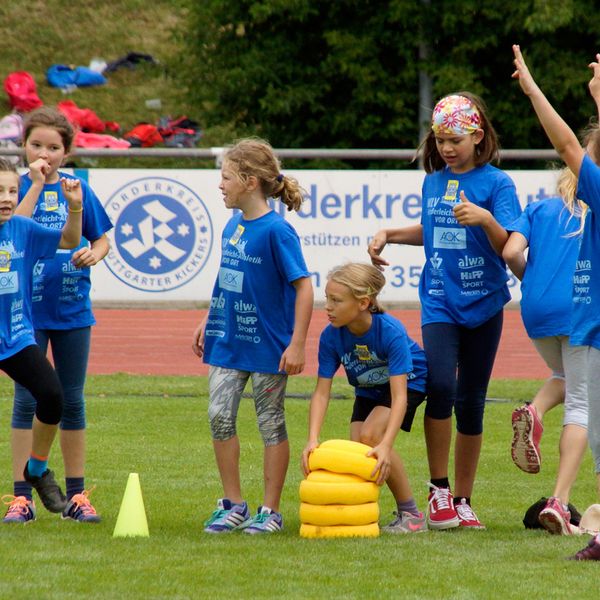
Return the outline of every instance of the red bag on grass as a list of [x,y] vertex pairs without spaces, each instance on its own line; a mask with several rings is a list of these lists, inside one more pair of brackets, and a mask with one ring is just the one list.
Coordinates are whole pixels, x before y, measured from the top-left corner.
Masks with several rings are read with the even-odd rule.
[[123,135],[124,138],[130,142],[133,147],[151,147],[157,144],[163,143],[163,138],[159,132],[157,126],[147,123],[138,123],[133,129]]
[[4,88],[8,96],[10,106],[20,112],[29,112],[43,104],[37,94],[35,82],[30,74],[25,71],[17,71],[9,74],[4,81]]
[[86,132],[97,133],[102,133],[106,130],[106,125],[97,115],[93,110],[86,108],[79,108],[73,100],[66,100],[58,103],[57,107],[67,118],[73,125]]

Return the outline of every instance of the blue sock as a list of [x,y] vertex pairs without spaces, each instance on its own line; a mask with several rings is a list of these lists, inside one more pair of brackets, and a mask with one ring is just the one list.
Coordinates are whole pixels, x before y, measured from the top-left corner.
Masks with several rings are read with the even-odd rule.
[[21,496],[25,497],[28,501],[32,501],[32,485],[25,481],[13,481],[13,492],[15,497],[19,497]]
[[29,457],[28,466],[28,471],[31,476],[36,477],[41,477],[47,469],[48,465],[47,457],[44,458],[40,457],[34,457],[33,455]]
[[71,500],[74,495],[84,492],[84,477],[73,478],[67,477],[65,478],[66,488],[66,492],[67,500]]
[[418,509],[414,498],[410,498],[409,500],[402,502],[397,502],[398,513],[400,516],[402,512],[407,512],[415,516],[420,516],[421,513]]

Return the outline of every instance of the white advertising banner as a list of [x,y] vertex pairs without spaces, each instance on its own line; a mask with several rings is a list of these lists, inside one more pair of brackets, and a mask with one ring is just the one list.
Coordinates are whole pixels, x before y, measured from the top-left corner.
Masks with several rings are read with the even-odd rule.
[[[92,300],[116,302],[145,302],[168,301],[209,302],[219,263],[221,232],[232,212],[225,208],[219,188],[220,174],[218,170],[155,170],[91,169],[75,171],[78,175],[86,178],[106,209],[115,227],[110,233],[111,250],[105,261],[93,268]],[[381,228],[410,226],[420,223],[422,171],[332,171],[298,170],[285,173],[297,178],[307,193],[300,213],[290,213],[277,201],[273,205],[295,228],[300,238],[307,265],[312,274],[316,300],[322,302],[327,272],[335,265],[349,261],[368,261],[367,244],[374,233]],[[388,283],[381,297],[386,302],[418,302],[418,283],[424,260],[423,248],[393,245],[383,251],[391,266],[385,270]],[[522,205],[554,194],[557,171],[507,171],[514,181]],[[511,276],[511,290],[514,300],[521,298],[515,278]]]

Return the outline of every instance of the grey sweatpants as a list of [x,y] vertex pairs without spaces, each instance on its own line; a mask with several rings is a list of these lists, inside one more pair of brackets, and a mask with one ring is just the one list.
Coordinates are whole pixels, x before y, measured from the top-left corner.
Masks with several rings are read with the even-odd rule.
[[588,354],[588,397],[589,401],[588,424],[588,435],[590,447],[592,451],[595,467],[595,473],[600,474],[600,350],[593,347],[589,347]]

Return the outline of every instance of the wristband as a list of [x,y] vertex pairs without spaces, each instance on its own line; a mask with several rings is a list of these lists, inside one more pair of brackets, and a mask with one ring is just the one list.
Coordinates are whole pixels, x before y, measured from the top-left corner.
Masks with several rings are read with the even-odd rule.
[[69,212],[74,213],[81,213],[83,211],[83,207],[82,206],[77,210],[75,210],[70,207],[68,208]]

